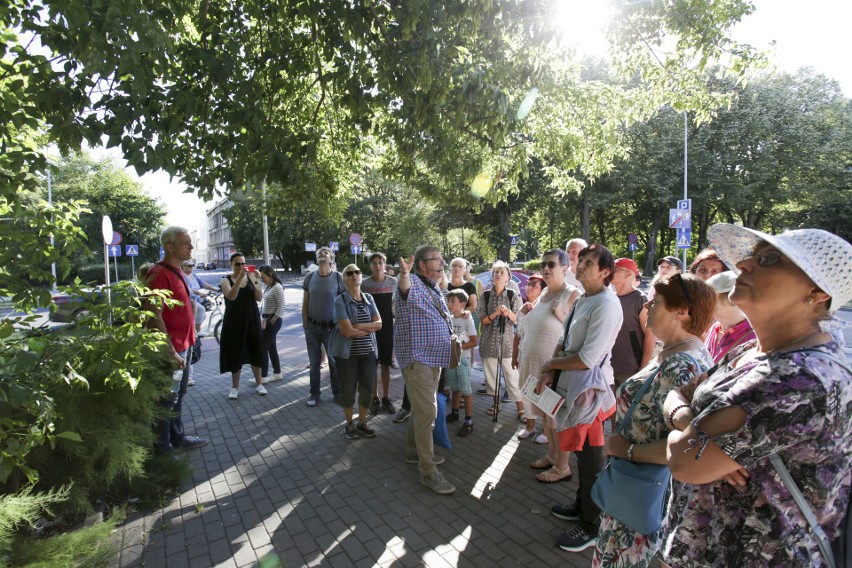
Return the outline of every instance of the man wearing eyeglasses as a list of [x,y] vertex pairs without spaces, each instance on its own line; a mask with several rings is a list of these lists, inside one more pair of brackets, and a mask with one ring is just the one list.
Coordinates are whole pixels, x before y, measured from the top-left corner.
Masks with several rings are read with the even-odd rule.
[[[327,247],[321,247],[316,252],[318,269],[307,274],[303,283],[303,299],[302,312],[303,326],[310,365],[310,393],[306,406],[315,407],[320,400],[322,347],[328,354],[330,333],[335,324],[333,313],[334,300],[346,289],[341,274],[333,269],[334,253]],[[335,402],[339,402],[339,386],[336,365],[333,357],[328,357],[328,362],[331,388]]]
[[589,245],[583,238],[573,238],[566,243],[566,251],[568,255],[570,264],[568,273],[566,274],[565,281],[576,288],[582,293],[584,290],[582,284],[577,280],[576,275],[579,258],[579,253]]
[[442,367],[448,367],[450,362],[451,325],[448,309],[438,283],[444,276],[445,263],[439,249],[429,245],[419,247],[409,260],[400,259],[397,293],[393,300],[395,320],[394,329],[395,350],[411,405],[411,417],[406,445],[406,461],[418,464],[421,484],[440,494],[452,494],[456,489],[435,467],[444,461],[443,457],[435,456],[432,434],[437,412],[436,394]]

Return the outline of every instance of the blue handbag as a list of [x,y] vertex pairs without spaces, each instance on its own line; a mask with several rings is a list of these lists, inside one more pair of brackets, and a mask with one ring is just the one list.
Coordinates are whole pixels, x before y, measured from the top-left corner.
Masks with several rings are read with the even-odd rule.
[[447,395],[440,392],[436,394],[437,410],[437,414],[433,431],[433,444],[449,449],[453,449],[449,437],[446,419],[446,411]]
[[[607,465],[599,475],[592,489],[592,498],[601,510],[642,535],[651,535],[660,530],[665,513],[670,479],[670,471],[668,465],[637,463],[610,456]],[[620,433],[629,422],[637,405],[661,370],[662,365],[642,384],[616,433]]]

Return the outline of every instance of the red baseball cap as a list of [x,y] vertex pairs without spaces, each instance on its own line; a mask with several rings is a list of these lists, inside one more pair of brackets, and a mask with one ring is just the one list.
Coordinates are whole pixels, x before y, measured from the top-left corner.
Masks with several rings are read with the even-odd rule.
[[536,279],[544,283],[544,279],[542,275],[539,273],[533,273],[535,274],[531,274],[528,278],[528,282],[534,279]]
[[640,273],[636,264],[632,259],[626,258],[620,258],[615,260],[615,266],[618,268],[623,268],[631,270],[637,277],[640,277]]

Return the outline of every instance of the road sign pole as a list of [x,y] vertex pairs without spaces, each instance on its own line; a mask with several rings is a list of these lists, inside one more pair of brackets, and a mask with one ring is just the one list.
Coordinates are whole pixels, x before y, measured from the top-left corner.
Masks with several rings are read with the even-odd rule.
[[136,271],[135,270],[135,257],[131,255],[131,279],[135,278]]

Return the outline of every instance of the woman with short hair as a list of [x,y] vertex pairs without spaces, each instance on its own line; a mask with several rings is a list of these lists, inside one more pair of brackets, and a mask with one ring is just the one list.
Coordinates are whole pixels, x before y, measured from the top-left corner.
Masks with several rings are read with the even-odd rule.
[[717,300],[714,315],[715,323],[708,329],[705,345],[716,363],[723,362],[727,354],[740,345],[754,339],[754,330],[742,310],[730,301],[728,296],[734,286],[737,274],[732,271],[725,271],[710,278],[706,281],[717,293]]
[[723,272],[727,269],[725,265],[719,256],[716,250],[707,247],[698,254],[690,266],[689,271],[705,281],[714,276]]
[[220,373],[231,372],[232,386],[228,398],[233,400],[238,398],[241,369],[244,364],[249,363],[256,382],[256,393],[264,396],[268,393],[263,385],[261,371],[263,352],[260,317],[257,304],[263,297],[257,273],[246,270],[246,260],[242,253],[236,252],[229,257],[232,273],[223,278],[220,283],[225,301],[225,309],[220,340]]
[[[277,335],[281,328],[285,309],[285,296],[282,282],[273,267],[268,265],[264,265],[259,268],[262,281],[266,287],[263,293],[261,328],[262,332],[263,356],[261,368],[261,375],[264,382],[272,382],[281,380],[281,368],[277,345]],[[268,380],[269,363],[271,359],[274,374]]]
[[756,339],[729,354],[729,362],[698,384],[669,392],[664,410],[675,430],[668,435],[669,465],[674,479],[663,558],[670,566],[826,566],[819,545],[789,487],[783,483],[771,460],[779,458],[829,539],[833,541],[848,507],[852,464],[852,373],[842,347],[829,333],[840,325],[832,316],[852,298],[852,244],[821,229],[799,229],[775,235],[728,224],[711,226],[707,236],[722,258],[739,272],[729,299],[744,312],[754,328]]
[[[378,356],[378,347],[375,334],[382,326],[382,321],[375,303],[371,295],[361,290],[362,274],[357,264],[349,264],[342,272],[346,290],[335,299],[334,306],[335,325],[330,335],[329,356],[335,357],[340,383],[340,398],[346,421],[344,433],[347,438],[354,439],[360,436],[371,438],[377,434],[367,423]],[[359,420],[357,427],[353,422],[353,409],[356,399],[356,389],[359,408]]]

